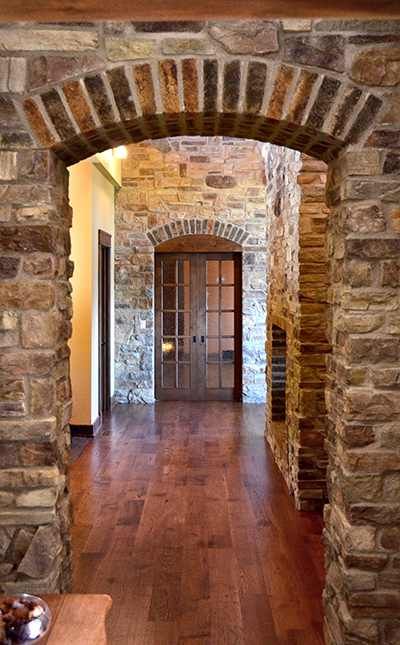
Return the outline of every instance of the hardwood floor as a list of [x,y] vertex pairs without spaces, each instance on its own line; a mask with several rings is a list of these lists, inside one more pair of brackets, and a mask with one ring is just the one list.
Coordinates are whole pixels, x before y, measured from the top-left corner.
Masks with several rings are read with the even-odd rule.
[[322,519],[316,514],[297,512],[263,438],[264,414],[261,406],[232,403],[184,403],[164,402],[151,406],[122,406],[115,409],[100,435],[90,442],[72,466],[71,473],[74,508],[74,591],[82,593],[110,593],[114,601],[108,625],[110,645],[323,645],[321,597],[323,582],[323,571],[321,539]]

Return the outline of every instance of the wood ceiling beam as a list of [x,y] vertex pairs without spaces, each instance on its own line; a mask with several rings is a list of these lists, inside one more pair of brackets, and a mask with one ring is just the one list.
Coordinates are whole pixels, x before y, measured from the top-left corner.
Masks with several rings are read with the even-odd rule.
[[194,0],[190,1],[186,0],[113,0],[109,3],[102,0],[0,0],[0,21],[76,21],[113,20],[159,21],[164,20],[186,20],[272,18],[311,18],[315,17],[336,18],[379,18],[400,16],[400,0],[336,0],[332,3],[319,0]]

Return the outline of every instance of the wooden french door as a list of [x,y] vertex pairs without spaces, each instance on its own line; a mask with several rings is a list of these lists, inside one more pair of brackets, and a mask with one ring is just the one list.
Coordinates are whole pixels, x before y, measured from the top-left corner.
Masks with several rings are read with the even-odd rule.
[[166,253],[156,255],[155,293],[156,309],[156,344],[155,359],[156,381],[156,398],[160,400],[241,400],[241,257],[239,253]]

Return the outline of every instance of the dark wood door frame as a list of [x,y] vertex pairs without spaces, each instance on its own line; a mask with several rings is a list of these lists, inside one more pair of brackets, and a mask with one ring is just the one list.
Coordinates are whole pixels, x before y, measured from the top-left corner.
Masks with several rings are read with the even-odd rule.
[[110,331],[111,309],[111,250],[112,236],[104,231],[98,230],[98,344],[99,352],[98,371],[99,393],[99,416],[111,409],[111,336]]

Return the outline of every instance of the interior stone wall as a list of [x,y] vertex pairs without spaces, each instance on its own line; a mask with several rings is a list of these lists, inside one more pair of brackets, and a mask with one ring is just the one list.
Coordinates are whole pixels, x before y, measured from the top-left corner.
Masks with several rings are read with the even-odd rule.
[[[324,444],[326,433],[325,385],[326,381],[326,356],[331,350],[328,338],[329,313],[327,291],[328,284],[327,243],[326,231],[328,212],[325,197],[327,168],[324,163],[292,151],[265,145],[263,149],[265,157],[269,190],[267,194],[269,254],[268,268],[270,289],[268,311],[268,357],[272,357],[272,326],[276,325],[286,332],[287,342],[286,381],[286,423],[277,422],[272,419],[270,400],[267,428],[267,436],[277,462],[295,498],[297,506],[304,510],[321,508],[326,499],[326,470],[327,460]],[[268,384],[271,390],[272,365],[269,359]]]
[[[299,311],[299,260],[298,256],[299,240],[299,213],[301,193],[297,180],[301,167],[301,154],[291,150],[265,145],[263,149],[269,190],[267,196],[269,253],[268,260],[268,278],[270,285],[268,304],[268,316],[267,355],[272,357],[272,326],[276,325],[286,332],[287,351],[286,356],[286,416],[285,423],[277,423],[272,420],[271,400],[268,400],[267,428],[266,434],[276,461],[284,476],[292,492],[294,488],[293,473],[290,472],[290,464],[296,432],[293,428],[298,389],[295,379],[295,331],[298,325]],[[268,385],[271,392],[272,366],[269,360],[268,365]]]
[[265,380],[266,242],[265,171],[260,145],[253,141],[217,137],[197,138],[179,137],[129,146],[129,156],[122,164],[122,188],[117,195],[115,230],[116,247],[115,262],[116,399],[124,404],[128,398],[134,402],[150,402],[154,400],[154,245],[157,241],[151,232],[156,228],[171,225],[170,231],[183,222],[219,222],[227,227],[220,235],[225,236],[232,226],[240,227],[247,235],[243,245],[243,397],[246,402],[265,402]]

